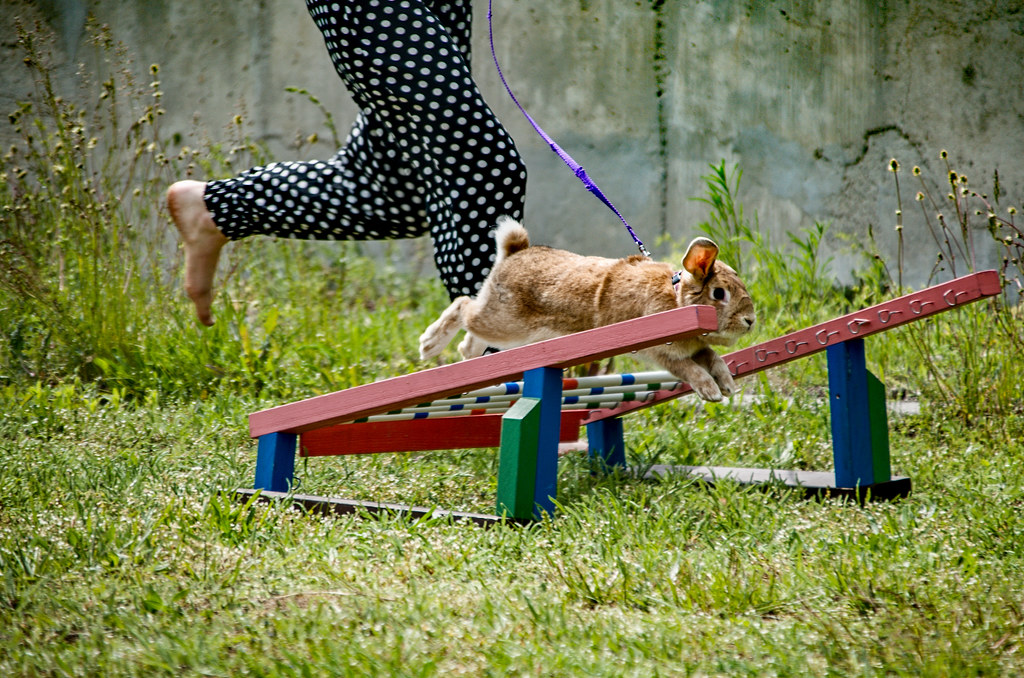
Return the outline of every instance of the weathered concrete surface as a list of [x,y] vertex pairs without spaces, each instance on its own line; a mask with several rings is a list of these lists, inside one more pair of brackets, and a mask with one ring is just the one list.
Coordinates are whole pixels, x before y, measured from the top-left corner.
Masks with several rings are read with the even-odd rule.
[[[1005,205],[1024,201],[1024,5],[1017,0],[881,3],[870,0],[816,0],[797,2],[686,2],[670,0],[584,0],[553,3],[536,0],[495,0],[497,56],[516,94],[533,116],[588,171],[650,247],[664,233],[684,241],[706,214],[706,207],[690,199],[704,192],[699,178],[720,159],[743,168],[742,203],[781,248],[785,233],[828,220],[833,230],[861,240],[871,223],[889,254],[894,252],[894,193],[889,158],[901,160],[908,264],[913,282],[923,282],[936,256],[913,198],[918,188],[908,170],[918,164],[933,183],[945,180],[941,148],[977,189],[989,191],[997,169]],[[195,145],[195,135],[219,136],[239,109],[278,159],[332,154],[321,113],[301,95],[286,93],[285,87],[307,88],[323,101],[344,133],[356,113],[300,0],[40,0],[0,0],[0,107],[8,109],[29,90],[13,39],[13,16],[42,20],[56,33],[64,85],[72,92],[76,61],[87,58],[83,28],[88,11],[130,46],[140,72],[159,62],[167,112],[163,128],[182,143]],[[474,70],[484,94],[514,135],[529,167],[527,222],[538,240],[588,253],[623,256],[635,250],[621,223],[582,186],[523,119],[501,87],[489,55],[486,0],[475,0]],[[828,243],[838,277],[845,279],[862,260],[835,236]],[[317,131],[321,141],[298,152],[294,141]]]
[[[114,38],[126,43],[142,82],[149,82],[149,64],[159,64],[166,116],[162,122],[165,132],[195,146],[195,136],[222,138],[236,113],[243,113],[249,133],[267,144],[279,159],[295,157],[295,139],[315,131],[324,132],[322,114],[301,95],[286,92],[287,87],[305,87],[316,94],[336,117],[340,126],[346,129],[357,111],[338,79],[324,49],[323,42],[300,0],[233,0],[227,3],[190,0],[61,0],[0,0],[0,44],[4,52],[0,73],[0,105],[11,108],[14,100],[32,89],[17,55],[13,17],[20,17],[28,25],[40,19],[58,35],[55,61],[65,89],[73,93],[77,58],[94,71],[98,64],[88,62],[95,52],[86,45],[85,10],[110,27]],[[332,153],[326,142],[313,153]]]

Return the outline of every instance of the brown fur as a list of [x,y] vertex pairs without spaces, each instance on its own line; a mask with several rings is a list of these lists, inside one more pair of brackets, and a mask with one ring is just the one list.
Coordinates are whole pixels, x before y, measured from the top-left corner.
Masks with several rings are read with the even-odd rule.
[[705,336],[653,347],[640,352],[692,386],[703,399],[717,400],[734,392],[734,383],[725,364],[710,345],[728,345],[750,330],[755,320],[752,300],[733,269],[717,259],[718,247],[707,238],[695,238],[684,257],[679,288],[672,288],[673,268],[636,254],[620,260],[587,256],[541,246],[530,246],[527,231],[511,218],[501,218],[496,233],[498,253],[494,267],[476,298],[458,297],[420,337],[420,354],[424,360],[438,355],[460,329],[468,331],[458,349],[464,358],[479,356],[489,346],[506,349],[687,305],[706,304],[717,308],[719,329]]

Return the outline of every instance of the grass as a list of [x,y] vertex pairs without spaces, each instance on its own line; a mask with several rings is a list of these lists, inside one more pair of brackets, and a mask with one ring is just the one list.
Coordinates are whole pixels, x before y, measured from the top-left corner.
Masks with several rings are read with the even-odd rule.
[[[53,256],[61,248],[30,248],[32,233],[48,243],[54,185],[44,169],[56,145],[31,165],[22,149],[5,159],[0,272],[0,671],[11,676],[254,675],[508,676],[800,675],[1009,676],[1024,673],[1024,415],[1019,374],[1020,311],[1005,300],[952,312],[913,335],[907,327],[868,340],[868,361],[891,388],[921,399],[921,414],[892,418],[890,432],[894,472],[912,477],[915,491],[904,501],[866,504],[804,499],[781,487],[760,490],[724,483],[709,489],[680,476],[653,481],[591,475],[583,459],[568,456],[560,465],[558,514],[535,525],[487,529],[435,519],[315,517],[278,505],[236,502],[231,490],[251,484],[256,453],[244,422],[253,409],[417,369],[415,337],[447,301],[439,281],[411,273],[407,261],[363,258],[356,245],[253,241],[231,247],[211,330],[197,328],[181,291],[177,257],[164,249],[164,217],[154,210],[167,168],[157,163],[115,192],[84,192],[93,211],[61,211],[66,235],[98,237],[95,259]],[[740,383],[759,399],[748,407],[677,402],[630,416],[626,433],[630,464],[689,463],[823,469],[831,466],[824,358],[816,355]],[[892,295],[899,284],[874,261],[855,288],[835,289],[817,252],[826,227],[810,227],[781,249],[767,244],[736,198],[739,176],[721,165],[708,176],[709,231],[740,250],[762,324],[757,341]],[[493,509],[497,459],[493,450],[451,450],[432,453],[298,462],[298,491],[487,512]],[[37,140],[61,127],[38,101],[15,120]],[[101,186],[106,173],[84,146],[74,186]],[[206,172],[230,171],[229,147],[247,148],[242,140],[205,147]],[[135,152],[134,138],[96,133],[103,153]],[[102,324],[78,305],[84,300],[118,305]],[[134,228],[98,227],[95,209]],[[1011,220],[994,231],[1015,245]],[[114,196],[135,194],[132,204],[113,210]],[[1009,254],[1004,274],[1012,286],[1016,264]],[[135,230],[132,242],[104,238]],[[168,141],[163,158],[182,155]]]
[[[685,479],[645,482],[621,478],[591,479],[579,463],[564,463],[559,516],[528,528],[483,528],[443,522],[361,517],[322,518],[275,506],[235,503],[229,490],[250,483],[255,452],[241,425],[253,399],[224,395],[191,404],[104,404],[68,389],[55,396],[41,390],[3,419],[0,542],[3,587],[0,591],[0,665],[6,675],[450,675],[756,675],[777,674],[1014,675],[1024,635],[1022,438],[1020,419],[973,428],[924,416],[901,419],[893,427],[894,458],[916,484],[909,501],[866,505],[804,500],[785,490],[762,491],[726,484],[707,490]],[[316,461],[300,471],[306,489],[489,511],[493,498],[492,450]],[[787,438],[803,445],[813,467],[827,455],[821,414],[795,404],[773,419],[726,407],[682,418],[688,443],[662,446],[662,461],[685,461],[709,448],[710,456],[763,464],[761,456]],[[630,427],[630,447],[643,449],[657,429],[637,423]]]

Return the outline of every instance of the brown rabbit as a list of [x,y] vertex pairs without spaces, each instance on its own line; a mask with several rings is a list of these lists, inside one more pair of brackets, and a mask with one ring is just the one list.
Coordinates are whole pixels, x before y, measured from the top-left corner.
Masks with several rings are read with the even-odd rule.
[[703,336],[655,346],[640,352],[688,384],[705,400],[718,401],[734,392],[735,384],[724,361],[709,345],[729,345],[752,328],[756,318],[751,298],[734,270],[717,259],[718,246],[707,237],[694,238],[683,258],[679,282],[673,287],[673,269],[667,264],[655,262],[639,254],[622,259],[585,256],[542,246],[531,246],[526,229],[512,218],[502,217],[496,230],[497,254],[496,263],[476,298],[458,297],[419,337],[421,359],[437,356],[461,328],[468,332],[458,348],[464,359],[481,355],[488,346],[506,349],[688,305],[707,304],[717,309],[718,330]]

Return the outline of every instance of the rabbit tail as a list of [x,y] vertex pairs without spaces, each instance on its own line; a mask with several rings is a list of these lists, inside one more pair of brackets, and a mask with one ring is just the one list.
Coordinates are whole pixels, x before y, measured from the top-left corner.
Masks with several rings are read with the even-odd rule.
[[498,221],[495,237],[497,248],[495,266],[509,256],[530,246],[529,236],[525,228],[517,221],[509,217],[501,217]]

